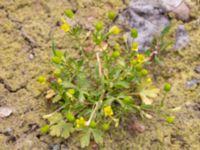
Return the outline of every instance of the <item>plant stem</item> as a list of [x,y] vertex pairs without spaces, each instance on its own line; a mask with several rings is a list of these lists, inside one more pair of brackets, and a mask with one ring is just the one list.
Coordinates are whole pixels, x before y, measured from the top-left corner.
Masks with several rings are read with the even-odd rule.
[[98,102],[95,103],[95,107],[92,112],[89,119],[86,124],[86,126],[89,126],[91,121],[92,121],[93,118],[95,118],[96,113],[102,104],[104,97],[104,92],[105,94],[104,90]]
[[102,71],[103,73],[102,69],[101,60],[100,59],[99,52],[96,52],[96,56],[98,64],[99,77],[100,76],[101,78],[103,74]]
[[53,113],[43,116],[44,119],[45,117],[45,119],[50,117],[54,115],[56,113],[60,111],[67,106],[66,105],[66,104],[62,106],[53,112]]
[[[86,124],[87,127],[88,125],[89,127],[90,123],[94,117],[95,117],[96,113],[102,104],[104,97],[104,95],[105,91],[103,91],[98,102],[95,103],[95,107],[92,112],[89,119]],[[103,74],[101,62],[99,54],[99,52],[96,52],[96,57],[98,64],[99,77],[102,79]]]
[[163,99],[161,101],[160,107],[161,109],[164,105],[164,100],[166,99],[167,93],[165,92]]

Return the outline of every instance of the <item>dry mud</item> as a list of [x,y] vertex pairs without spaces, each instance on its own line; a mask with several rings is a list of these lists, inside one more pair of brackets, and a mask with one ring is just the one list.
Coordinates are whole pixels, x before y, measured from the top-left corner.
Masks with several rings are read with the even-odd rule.
[[[52,71],[52,66],[50,62],[51,50],[51,36],[53,32],[59,49],[67,49],[70,45],[68,40],[62,41],[63,33],[59,30],[58,23],[59,19],[64,10],[71,7],[77,11],[77,15],[81,23],[89,28],[89,24],[93,23],[98,19],[104,19],[107,11],[111,9],[122,10],[125,6],[125,2],[120,0],[100,0],[96,1],[92,0],[46,0],[42,1],[38,0],[0,0],[0,106],[7,106],[13,110],[13,114],[7,118],[0,119],[0,150],[46,150],[58,147],[63,150],[72,149],[80,149],[79,144],[74,140],[65,140],[53,138],[48,135],[44,136],[40,136],[39,128],[44,122],[42,116],[52,110],[46,105],[43,93],[48,87],[39,85],[36,81],[37,75],[47,75]],[[107,136],[104,145],[100,146],[99,149],[112,150],[123,150],[127,149],[146,150],[200,150],[200,86],[199,84],[187,89],[187,82],[193,79],[200,79],[200,75],[193,70],[200,64],[200,5],[197,1],[189,2],[192,9],[192,19],[184,24],[191,38],[190,43],[188,47],[178,52],[172,50],[168,50],[161,55],[162,65],[156,65],[152,69],[152,74],[158,87],[162,88],[164,82],[169,81],[172,85],[172,91],[167,97],[165,104],[165,113],[176,116],[175,123],[171,124],[166,123],[163,115],[156,115],[152,120],[144,120],[143,123],[146,127],[146,131],[140,134],[130,134],[126,127],[127,126],[116,129]],[[172,18],[172,24],[174,28],[179,24],[183,24],[182,22]],[[168,39],[174,41],[174,33]],[[162,92],[158,100],[162,99],[163,95]],[[169,110],[176,108],[175,112]]]

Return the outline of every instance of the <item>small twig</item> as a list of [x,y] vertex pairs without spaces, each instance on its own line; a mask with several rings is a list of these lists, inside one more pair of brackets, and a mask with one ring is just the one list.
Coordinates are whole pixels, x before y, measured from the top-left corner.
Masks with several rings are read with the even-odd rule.
[[98,102],[95,103],[95,107],[92,112],[89,119],[86,123],[86,126],[89,126],[93,118],[95,118],[96,114],[96,113],[101,106],[103,102],[104,97],[104,93],[106,92],[103,92]]
[[153,61],[156,56],[158,55],[158,51],[156,50],[154,51],[153,51],[149,59],[149,61]]
[[56,113],[60,111],[65,107],[66,107],[66,104],[62,106],[53,112],[53,113],[46,115],[43,116],[44,119],[48,118],[52,116]]
[[87,127],[88,125],[89,127],[90,123],[95,115],[95,114],[99,107],[99,102],[96,102],[95,105],[95,107],[91,114],[89,119],[86,124]]
[[101,78],[103,74],[102,71],[102,67],[100,58],[99,53],[98,51],[96,54],[96,56],[98,64],[99,77],[100,76]]

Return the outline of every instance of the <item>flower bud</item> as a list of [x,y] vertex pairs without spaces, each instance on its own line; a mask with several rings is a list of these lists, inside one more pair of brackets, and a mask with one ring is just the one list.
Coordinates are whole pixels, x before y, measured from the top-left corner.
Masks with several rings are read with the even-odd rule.
[[132,28],[134,29],[131,29],[131,37],[133,38],[137,38],[138,36],[138,32],[136,28]]
[[104,26],[103,22],[100,22],[100,21],[96,23],[95,27],[97,31],[98,31],[102,30]]
[[117,13],[113,11],[109,11],[108,14],[108,18],[113,21],[113,19],[114,21],[117,15]]
[[108,129],[109,131],[110,125],[109,123],[108,123],[104,123],[102,126],[103,130],[107,131]]
[[112,57],[116,58],[120,56],[120,52],[118,51],[114,51],[112,55]]
[[115,26],[111,27],[111,29],[109,31],[110,34],[113,34],[118,35],[121,31],[121,30],[118,26]]
[[74,115],[70,112],[69,111],[66,115],[67,120],[70,122],[76,121],[75,120],[75,119]]
[[67,9],[65,12],[65,14],[68,18],[72,19],[74,16],[74,14],[72,10],[71,9]]
[[171,85],[168,83],[167,82],[164,86],[164,91],[169,92],[171,89]]

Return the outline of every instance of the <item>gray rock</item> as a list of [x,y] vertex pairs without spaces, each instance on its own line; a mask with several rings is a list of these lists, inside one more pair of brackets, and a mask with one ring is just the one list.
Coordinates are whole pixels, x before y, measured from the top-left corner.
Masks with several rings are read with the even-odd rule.
[[[160,32],[168,26],[170,22],[168,17],[164,14],[168,11],[161,5],[159,0],[131,0],[128,7],[121,13],[116,21],[116,23],[117,23],[126,29],[130,30],[132,28],[136,28],[138,31],[138,36],[139,37],[134,40],[139,43],[139,51],[144,51],[148,49],[155,35],[160,34]],[[176,33],[176,43],[174,47],[174,48],[179,49],[186,47],[189,41],[189,37],[183,26],[179,26]],[[128,44],[130,47],[133,40],[130,35],[130,31],[128,31],[127,35]]]
[[4,135],[7,136],[11,136],[13,132],[13,129],[9,127],[5,129]]
[[[138,31],[138,36],[139,37],[134,40],[139,43],[139,50],[142,51],[148,49],[154,36],[158,33],[162,31],[168,24],[169,26],[169,19],[164,15],[165,11],[165,10],[159,7],[156,3],[152,3],[147,1],[139,1],[134,0],[130,1],[129,7],[121,13],[121,14],[118,18],[117,23],[118,23],[123,26],[126,25],[130,28],[136,28]],[[130,46],[133,40],[130,35],[130,33],[127,33],[128,37],[128,43]]]
[[61,150],[69,150],[67,146],[68,145],[62,144],[61,146]]
[[195,71],[196,73],[200,73],[200,65],[199,65],[195,67]]
[[60,144],[54,144],[53,146],[52,144],[50,150],[61,150],[61,148]]
[[181,49],[185,48],[188,44],[189,42],[189,38],[188,34],[183,25],[179,25],[176,31],[176,42],[174,46],[174,48],[178,50]]
[[200,80],[199,80],[195,78],[193,78],[193,79],[186,82],[186,87],[189,89],[195,88],[200,82]]

